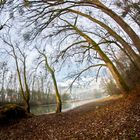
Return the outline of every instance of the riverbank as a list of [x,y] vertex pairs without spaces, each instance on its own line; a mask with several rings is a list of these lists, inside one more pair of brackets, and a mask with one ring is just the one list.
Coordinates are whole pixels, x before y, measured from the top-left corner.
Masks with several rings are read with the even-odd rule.
[[12,123],[8,126],[0,127],[0,140],[57,140],[92,140],[96,139],[103,140],[111,140],[111,139],[115,140],[119,139],[120,140],[124,139],[125,140],[133,139],[137,140],[140,139],[140,94],[132,94],[132,95],[121,97],[111,98],[101,100],[96,102],[92,102],[88,104],[81,106],[69,111],[58,114],[52,114],[37,116],[32,117],[27,119],[23,119],[17,122]]

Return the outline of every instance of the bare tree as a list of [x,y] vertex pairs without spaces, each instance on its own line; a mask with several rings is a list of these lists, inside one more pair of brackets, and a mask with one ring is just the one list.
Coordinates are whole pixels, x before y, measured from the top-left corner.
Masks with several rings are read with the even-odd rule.
[[[90,1],[74,2],[69,2],[65,1],[65,2],[60,2],[51,4],[47,3],[46,4],[42,10],[38,11],[38,12],[37,16],[36,14],[32,15],[30,19],[31,19],[31,24],[35,22],[38,22],[37,27],[38,28],[37,32],[40,32],[46,29],[52,22],[52,24],[56,23],[54,21],[59,18],[59,16],[65,15],[63,16],[67,17],[70,16],[69,13],[74,13],[75,15],[79,15],[82,17],[84,17],[103,28],[103,29],[107,31],[107,33],[115,39],[117,43],[119,43],[125,50],[130,57],[134,62],[136,66],[140,69],[140,56],[135,52],[130,44],[130,42],[125,41],[125,39],[110,27],[100,20],[99,20],[91,15],[93,14],[82,12],[81,11],[76,9],[75,7],[79,6],[86,6],[91,8],[91,7],[95,8],[100,9],[105,13],[107,14],[119,24],[124,30],[132,40],[135,40],[133,43],[135,46],[140,46],[138,45],[139,39],[140,38],[136,34],[127,23],[126,23],[114,12],[110,9],[108,8],[102,3],[98,0],[94,1]],[[32,11],[33,12],[35,12],[38,8],[37,4],[35,4],[35,5],[37,9]],[[66,2],[68,4],[70,3],[72,5],[65,6]],[[137,45],[136,44],[136,39],[137,41],[138,39],[137,44]],[[40,22],[42,24],[39,24],[39,20]],[[61,8],[60,5],[63,5]],[[136,47],[137,49],[139,48],[137,47]],[[34,7],[34,2],[33,5]],[[43,21],[44,23],[41,22]],[[63,7],[64,5],[64,9]],[[116,16],[113,16],[114,15]],[[126,27],[128,28],[125,28]]]
[[60,113],[62,109],[62,103],[60,95],[58,88],[57,81],[56,82],[55,72],[53,68],[52,69],[48,62],[48,59],[46,53],[41,51],[36,47],[36,48],[40,55],[44,58],[45,64],[45,66],[47,70],[51,75],[52,81],[53,79],[54,89],[55,87],[56,100],[57,104],[56,113]]
[[[7,45],[9,46],[10,50],[10,51],[5,48],[4,49],[8,55],[9,55],[13,58],[15,62],[16,68],[17,73],[20,87],[22,97],[23,97],[24,102],[26,111],[29,113],[30,113],[30,107],[29,103],[30,99],[30,92],[27,80],[26,62],[26,57],[27,57],[25,53],[20,49],[19,44],[13,45],[12,41],[11,40],[9,36],[9,39],[7,34],[7,38],[5,38],[1,37],[2,41]],[[22,71],[21,73],[19,62],[21,62],[23,66],[23,81],[22,78]],[[20,55],[19,57],[17,53],[17,52],[18,50],[18,52]]]

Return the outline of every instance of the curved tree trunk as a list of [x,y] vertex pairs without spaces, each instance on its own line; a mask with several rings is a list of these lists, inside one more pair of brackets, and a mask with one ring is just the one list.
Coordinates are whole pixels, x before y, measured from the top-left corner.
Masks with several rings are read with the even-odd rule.
[[113,37],[125,48],[127,52],[135,63],[139,70],[140,70],[140,56],[138,56],[128,43],[119,35],[108,26],[102,22],[94,18],[89,15],[86,14],[79,11],[73,10],[71,9],[67,10],[73,13],[75,13],[84,17],[95,23],[96,23],[102,27],[106,30],[107,30],[109,34]]
[[98,53],[102,59],[103,59],[111,73],[117,84],[120,89],[124,91],[129,91],[129,89],[127,85],[121,75],[118,71],[116,67],[115,67],[113,63],[108,57],[99,47],[98,45]]
[[116,24],[117,22],[120,26],[127,34],[131,39],[133,43],[139,52],[140,54],[140,39],[139,37],[127,23],[119,16],[113,11],[107,7],[102,3],[98,0],[85,0],[85,2],[87,2],[96,6],[96,8],[100,9],[101,10],[109,16],[116,21]]
[[60,94],[58,88],[55,76],[55,72],[54,71],[50,66],[48,62],[47,56],[46,56],[44,52],[42,52],[37,48],[36,48],[39,53],[45,58],[45,62],[46,66],[45,64],[46,68],[50,74],[51,74],[54,86],[55,90],[56,100],[57,104],[56,113],[60,113],[62,110],[62,103]]
[[56,100],[57,104],[56,113],[60,113],[62,110],[62,103],[61,98],[59,93],[57,84],[54,71],[49,65],[48,63],[47,56],[44,54],[42,54],[45,58],[46,67],[47,69],[50,73],[51,74],[54,86],[56,95]]
[[108,57],[101,49],[96,42],[92,40],[89,36],[84,33],[75,26],[70,24],[69,22],[65,21],[66,22],[81,36],[86,39],[86,41],[90,43],[99,55],[103,60],[107,66],[116,82],[117,86],[122,90],[125,91],[129,91],[129,88],[124,80],[116,68],[113,63]]

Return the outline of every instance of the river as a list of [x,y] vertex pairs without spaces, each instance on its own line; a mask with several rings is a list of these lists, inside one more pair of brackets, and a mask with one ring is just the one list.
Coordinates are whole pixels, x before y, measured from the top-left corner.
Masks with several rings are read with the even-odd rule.
[[[56,108],[56,105],[55,104],[51,104],[49,105],[45,105],[35,106],[31,107],[31,113],[35,114],[36,115],[46,114],[55,112]],[[62,111],[65,111],[70,110],[77,107],[88,103],[93,102],[97,100],[99,100],[99,98],[98,99],[94,99],[86,100],[79,101],[69,102],[63,103],[62,107]],[[104,97],[100,98],[100,99],[105,98],[107,97]]]

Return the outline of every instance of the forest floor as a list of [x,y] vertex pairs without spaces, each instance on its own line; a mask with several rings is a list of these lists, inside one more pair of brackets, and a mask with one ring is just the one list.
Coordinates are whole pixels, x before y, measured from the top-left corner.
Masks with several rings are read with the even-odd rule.
[[137,90],[130,94],[130,95],[117,98],[114,98],[91,103],[81,106],[69,111],[57,114],[52,114],[36,116],[30,118],[22,119],[13,123],[13,122],[7,125],[0,127],[0,140],[140,140],[140,90]]

